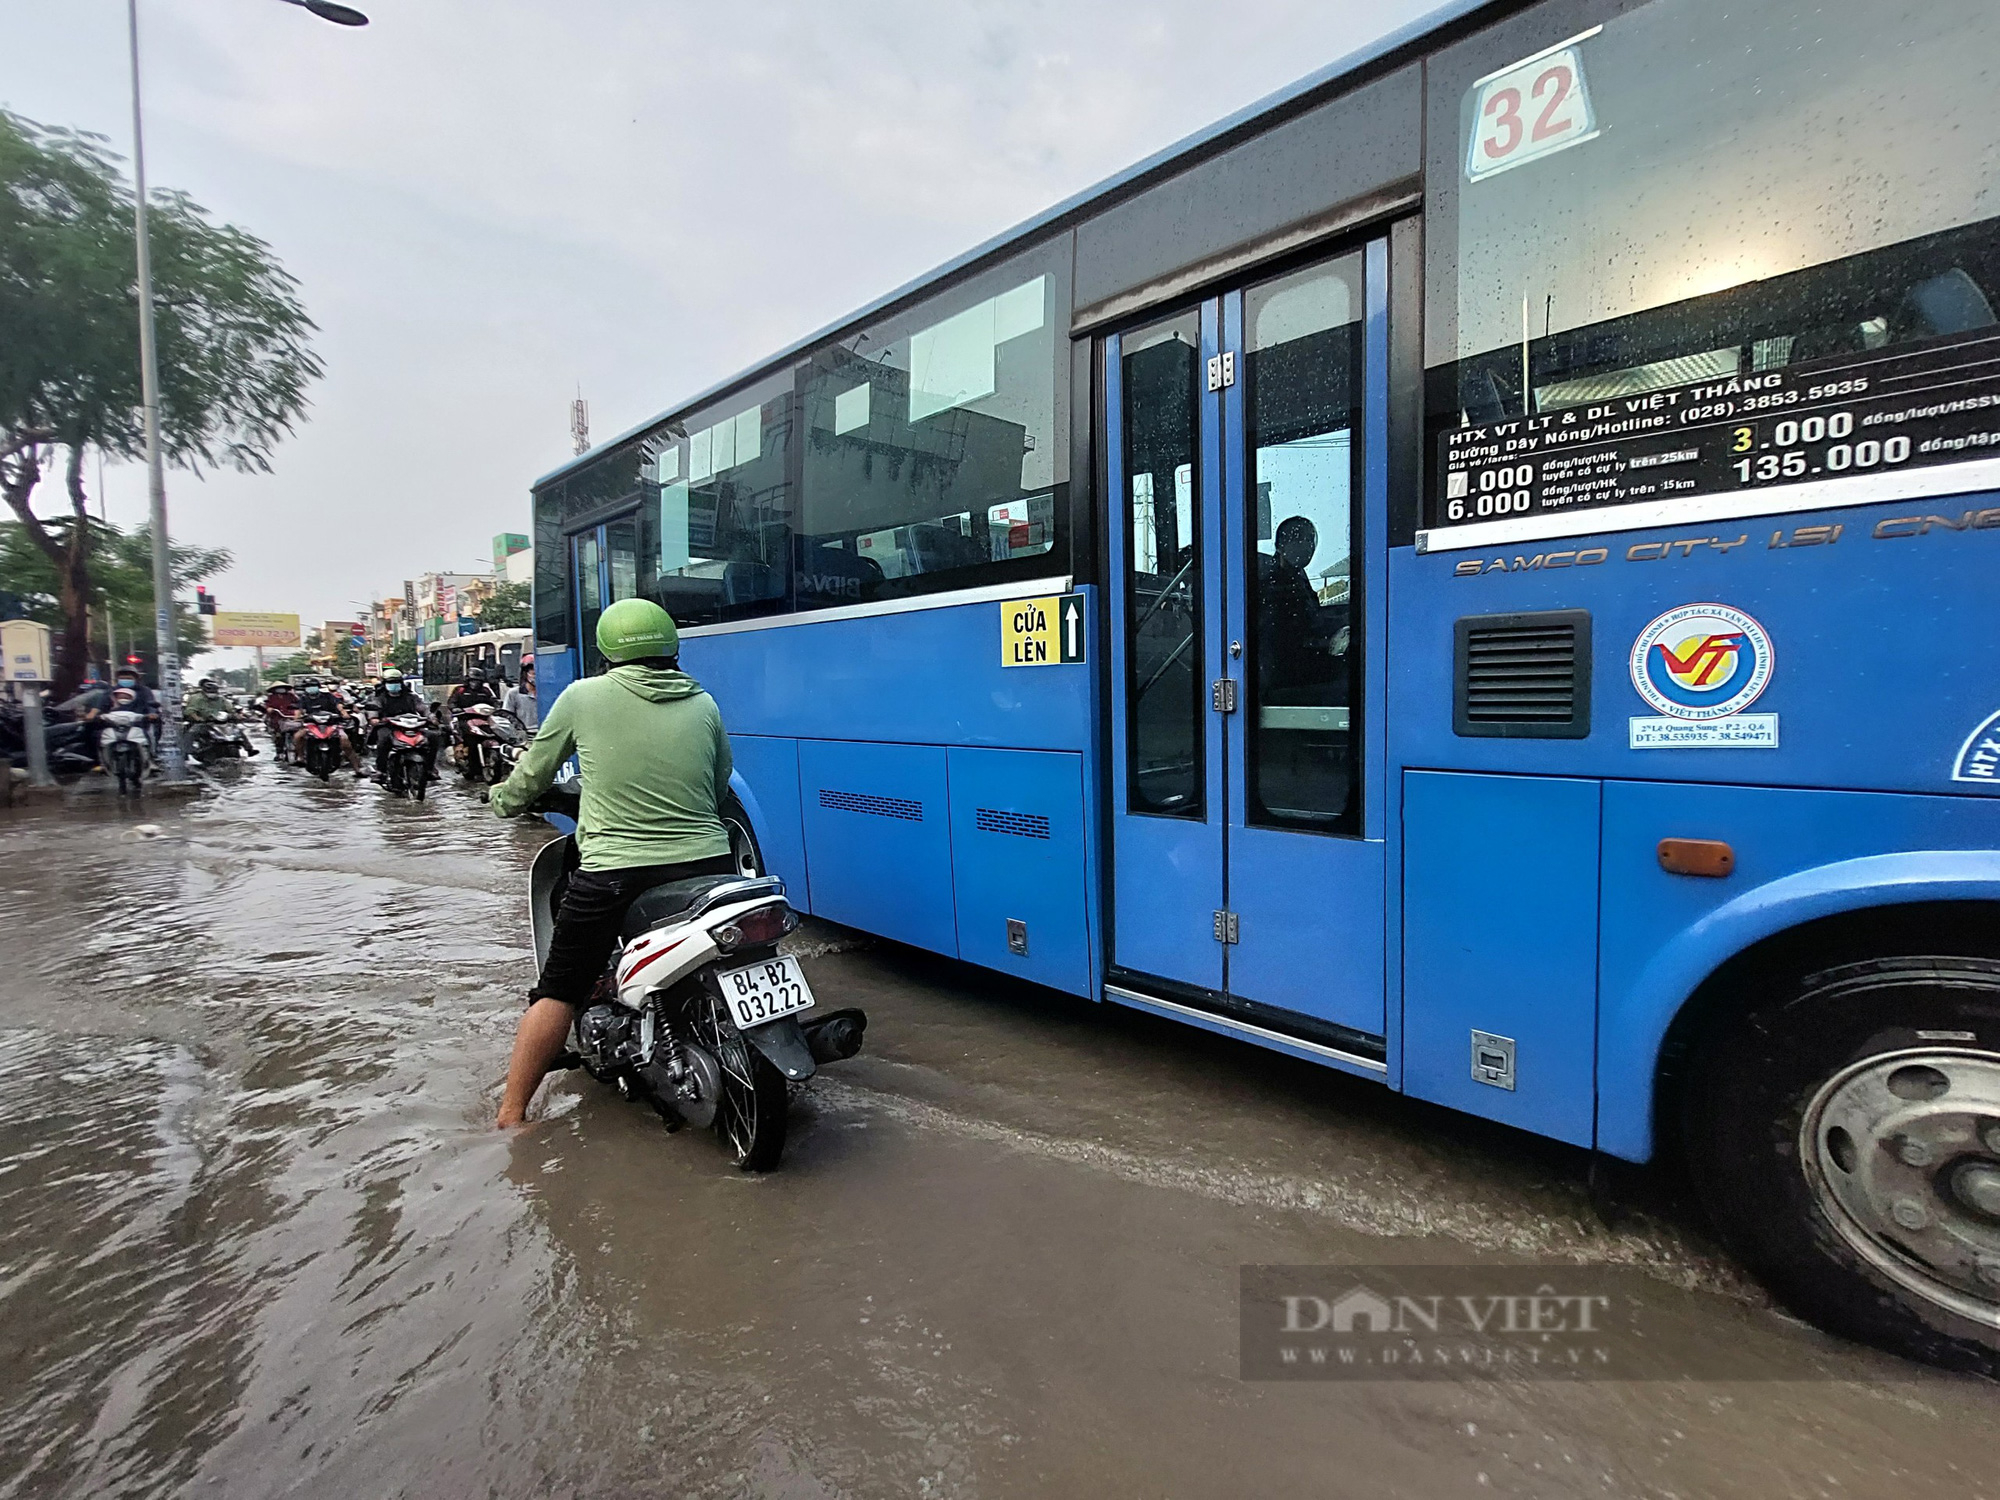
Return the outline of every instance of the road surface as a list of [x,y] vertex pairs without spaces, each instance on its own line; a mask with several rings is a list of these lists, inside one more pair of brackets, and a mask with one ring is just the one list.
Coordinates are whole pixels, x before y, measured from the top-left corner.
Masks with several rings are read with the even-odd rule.
[[[819,995],[870,1011],[869,1049],[804,1092],[784,1169],[756,1180],[728,1169],[715,1145],[566,1074],[518,1135],[488,1125],[530,964],[523,873],[546,828],[500,822],[455,786],[421,807],[259,763],[188,808],[91,806],[0,813],[6,910],[0,948],[0,1496],[1332,1496],[2000,1497],[1990,1449],[2000,1390],[1826,1339],[1779,1314],[1712,1248],[1665,1178],[1628,1173],[1593,1204],[1585,1156],[1388,1095],[1381,1088],[1112,1007],[1095,1006],[820,926],[799,935]],[[1238,1378],[1238,1277],[1244,1264],[1483,1266],[1524,1260],[1567,1275],[1632,1266],[1657,1293],[1661,1350],[1739,1358],[1747,1378],[1632,1382],[1493,1379],[1260,1382]]]

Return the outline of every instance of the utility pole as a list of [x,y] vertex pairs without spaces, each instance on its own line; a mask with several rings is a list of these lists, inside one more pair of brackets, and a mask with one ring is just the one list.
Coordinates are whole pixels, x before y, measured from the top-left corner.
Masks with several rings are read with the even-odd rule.
[[139,305],[144,443],[148,468],[159,701],[161,710],[160,753],[163,779],[169,784],[186,781],[186,767],[181,738],[181,674],[172,616],[173,595],[160,426],[159,382],[148,230],[148,192],[144,158],[137,0],[128,0],[134,139],[135,197],[135,233]]

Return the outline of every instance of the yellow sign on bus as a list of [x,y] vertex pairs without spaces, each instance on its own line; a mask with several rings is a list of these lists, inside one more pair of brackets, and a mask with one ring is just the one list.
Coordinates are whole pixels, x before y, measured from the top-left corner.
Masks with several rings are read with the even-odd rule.
[[213,616],[212,644],[218,647],[297,647],[301,644],[300,617],[295,614],[233,612],[218,612]]
[[1001,602],[1001,665],[1008,667],[1084,663],[1087,613],[1081,593]]

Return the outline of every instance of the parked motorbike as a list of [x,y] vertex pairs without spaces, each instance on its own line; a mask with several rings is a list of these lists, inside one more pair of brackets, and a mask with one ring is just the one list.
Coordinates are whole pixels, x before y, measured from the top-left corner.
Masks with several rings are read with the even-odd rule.
[[[98,716],[99,732],[99,757],[106,770],[116,777],[120,794],[139,794],[152,762],[152,753],[145,715],[132,707],[118,705],[114,699],[114,706]],[[130,703],[132,694],[117,694]]]
[[453,712],[453,760],[461,775],[470,780],[491,782],[494,778],[490,772],[496,740],[492,721],[499,711],[485,703],[475,703]]
[[399,796],[421,801],[425,799],[426,776],[425,771],[428,754],[428,726],[423,715],[413,713],[391,717],[381,722],[377,729],[390,737],[384,784],[388,790]]
[[[564,1062],[654,1108],[672,1128],[713,1129],[737,1168],[765,1172],[778,1166],[787,1136],[789,1085],[812,1077],[819,1065],[852,1057],[861,1047],[867,1018],[858,1008],[815,1015],[817,1002],[796,958],[778,953],[777,943],[799,924],[778,877],[705,876],[664,884],[639,895],[627,913],[621,946],[574,1025],[574,1055]],[[538,963],[546,958],[561,888],[578,861],[573,839],[564,836],[541,848],[531,871],[531,906]]]
[[257,753],[241,724],[233,720],[225,722],[196,722],[190,726],[188,734],[188,753],[196,763],[205,766],[224,761],[233,761],[240,757],[254,757]]
[[[94,723],[51,718],[45,722],[43,735],[50,771],[57,776],[87,773],[97,765],[94,749],[98,729]],[[0,697],[0,762],[24,770],[28,764],[25,716],[20,707],[9,700]]]
[[325,783],[346,760],[342,744],[345,721],[341,716],[322,710],[304,716],[296,745],[297,760],[310,773]]

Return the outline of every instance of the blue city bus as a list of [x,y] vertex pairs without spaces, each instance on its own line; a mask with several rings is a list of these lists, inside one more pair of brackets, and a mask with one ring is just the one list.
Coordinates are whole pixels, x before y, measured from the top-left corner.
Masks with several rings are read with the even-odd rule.
[[1078,196],[535,483],[535,647],[543,695],[602,667],[591,636],[606,602],[639,593],[666,605],[732,733],[740,849],[813,914],[1081,997],[1134,1007],[1619,1159],[1680,1161],[1726,1240],[1793,1306],[1824,1325],[1929,1359],[1992,1370],[2000,1353],[2000,430],[2000,114],[1988,104],[2000,19],[1990,0],[1502,0],[1456,4]]

